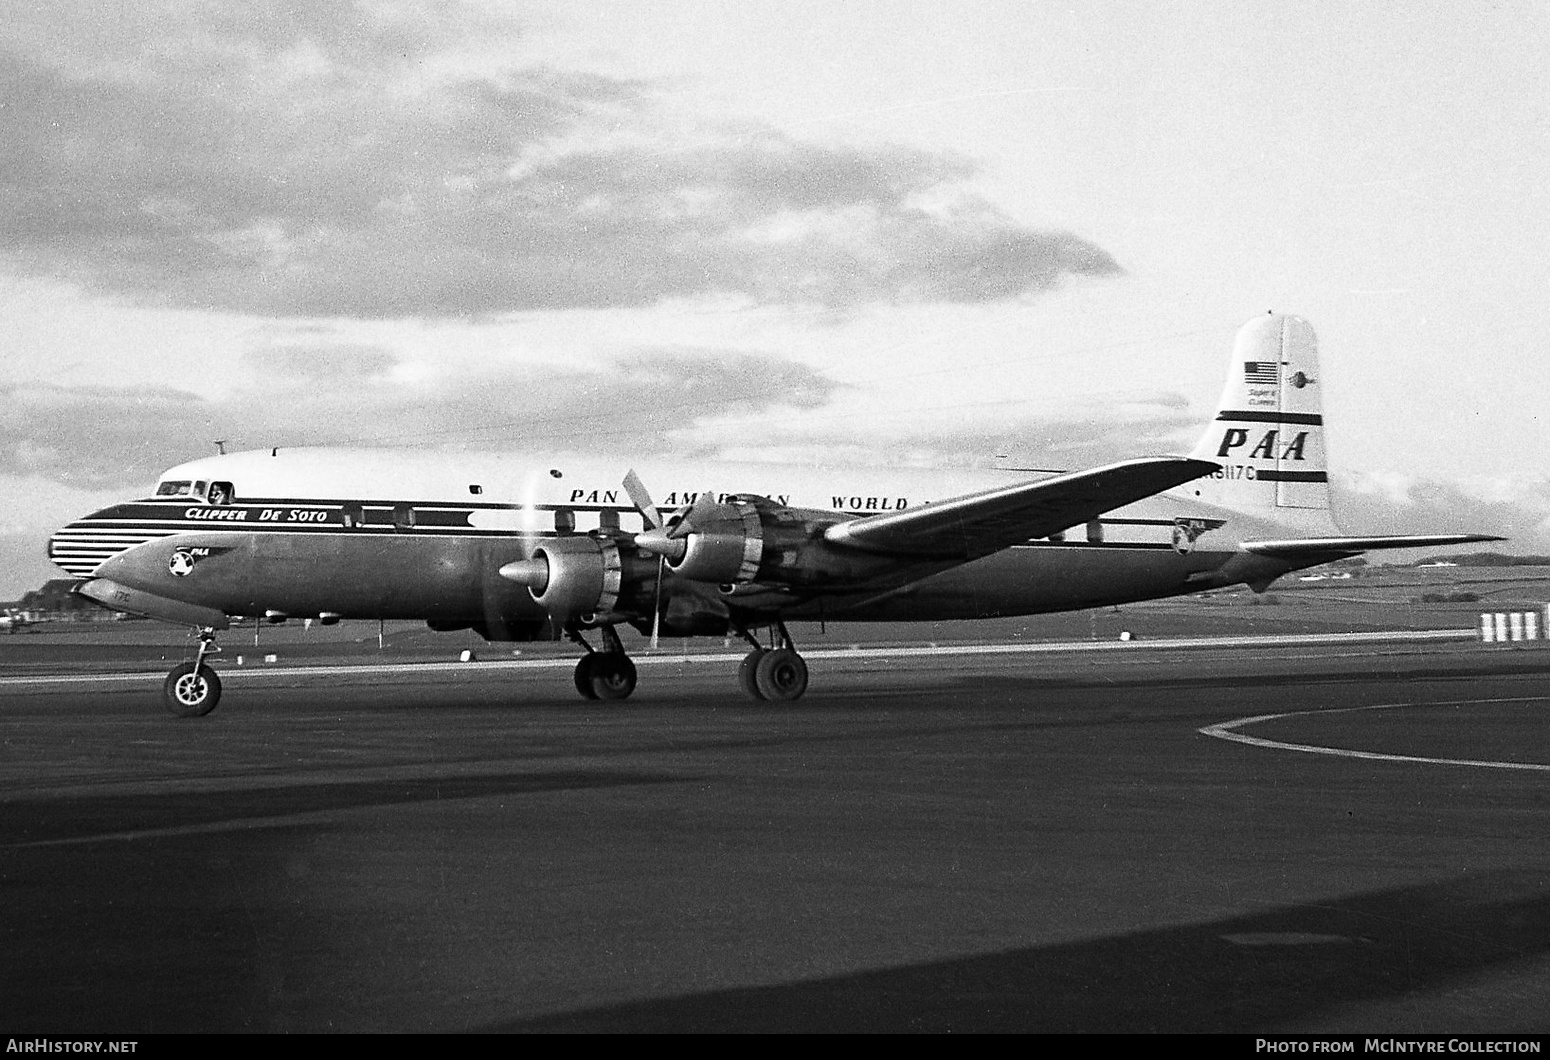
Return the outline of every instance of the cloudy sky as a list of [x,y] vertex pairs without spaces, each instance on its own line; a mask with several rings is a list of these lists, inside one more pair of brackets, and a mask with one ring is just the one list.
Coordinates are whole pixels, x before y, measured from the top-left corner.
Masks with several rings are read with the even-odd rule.
[[1550,293],[1550,17],[1536,0],[1493,4],[874,2],[431,2],[427,0],[0,3],[0,600],[56,574],[41,552],[49,530],[75,515],[148,487],[168,464],[231,447],[332,443],[562,449],[972,467],[1005,461],[1061,467],[1188,448],[1216,402],[1234,331],[1270,308],[1307,315],[1320,335],[1340,514],[1351,532],[1458,528],[1511,534],[1517,551],[1550,551],[1550,367],[1543,324]]

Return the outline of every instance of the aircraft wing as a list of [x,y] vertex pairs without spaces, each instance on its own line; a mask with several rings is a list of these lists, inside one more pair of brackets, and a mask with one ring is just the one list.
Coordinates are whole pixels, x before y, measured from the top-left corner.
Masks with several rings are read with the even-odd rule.
[[1335,552],[1350,553],[1389,549],[1428,547],[1506,540],[1500,536],[1477,534],[1448,534],[1444,535],[1389,535],[1362,537],[1336,537],[1296,539],[1248,541],[1241,544],[1242,550],[1258,555],[1289,559]]
[[963,561],[978,558],[1031,539],[1053,535],[1110,511],[1218,470],[1219,465],[1210,461],[1173,457],[1136,459],[929,503],[921,507],[854,519],[827,527],[824,538],[837,545],[914,558]]

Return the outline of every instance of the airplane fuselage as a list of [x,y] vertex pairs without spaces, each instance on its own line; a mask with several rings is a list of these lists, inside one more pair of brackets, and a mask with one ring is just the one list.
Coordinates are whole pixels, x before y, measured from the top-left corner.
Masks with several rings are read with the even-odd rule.
[[[548,616],[526,587],[498,575],[502,565],[531,555],[537,543],[569,536],[640,532],[644,521],[621,485],[619,464],[562,455],[486,455],[384,450],[281,449],[210,457],[173,468],[162,478],[162,495],[105,508],[61,530],[51,542],[52,559],[71,574],[226,615],[424,619],[441,628],[473,626],[493,636],[533,636]],[[1236,548],[1225,514],[1167,494],[1118,510],[1055,538],[1030,541],[979,560],[935,572],[923,563],[918,581],[872,590],[860,568],[848,591],[821,596],[779,591],[727,591],[723,601],[744,614],[879,621],[970,618],[1064,610],[1197,591],[1203,575],[1221,566]],[[924,505],[934,500],[1012,481],[1004,471],[963,474],[918,470],[697,464],[691,469],[641,462],[640,475],[655,486],[663,512],[693,503],[704,483],[731,482],[802,514],[813,526]],[[144,611],[126,594],[111,604]]]

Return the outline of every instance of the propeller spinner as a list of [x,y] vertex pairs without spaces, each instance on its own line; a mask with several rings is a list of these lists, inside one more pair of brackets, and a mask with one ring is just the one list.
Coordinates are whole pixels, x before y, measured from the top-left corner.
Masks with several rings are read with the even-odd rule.
[[687,553],[687,537],[696,529],[696,522],[706,522],[718,505],[715,492],[711,490],[700,491],[691,505],[680,509],[670,517],[664,520],[643,483],[632,468],[627,474],[623,483],[629,497],[646,521],[648,528],[634,538],[634,547],[673,563],[679,563]]

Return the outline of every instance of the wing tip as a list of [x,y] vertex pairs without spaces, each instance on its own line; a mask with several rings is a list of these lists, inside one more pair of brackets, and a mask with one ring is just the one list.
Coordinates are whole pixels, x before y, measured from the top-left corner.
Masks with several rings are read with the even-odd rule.
[[1384,535],[1250,541],[1243,542],[1241,547],[1244,551],[1264,555],[1279,555],[1346,552],[1350,553],[1394,549],[1442,547],[1505,541],[1510,539],[1499,535],[1481,534],[1438,534],[1434,535]]

